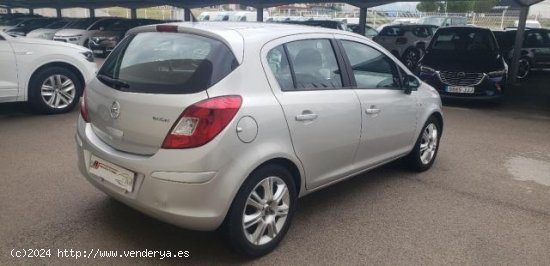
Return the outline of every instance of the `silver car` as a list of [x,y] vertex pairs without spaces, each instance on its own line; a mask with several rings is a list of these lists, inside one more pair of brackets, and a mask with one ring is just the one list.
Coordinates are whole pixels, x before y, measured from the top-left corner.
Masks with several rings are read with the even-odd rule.
[[420,171],[428,170],[435,160],[443,127],[441,103],[438,93],[416,77],[402,64],[383,48],[365,37],[342,31],[284,24],[230,23],[205,22],[145,26],[131,30],[107,59],[95,78],[88,85],[83,98],[76,136],[80,170],[89,182],[110,196],[144,213],[175,225],[195,230],[213,230],[220,228],[227,241],[236,251],[251,256],[260,256],[273,250],[288,231],[299,197],[403,157],[413,169]]

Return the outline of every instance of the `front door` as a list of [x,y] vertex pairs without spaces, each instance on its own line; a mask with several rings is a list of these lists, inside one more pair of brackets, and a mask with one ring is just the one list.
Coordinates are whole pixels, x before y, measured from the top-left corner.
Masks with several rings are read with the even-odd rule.
[[387,55],[367,44],[352,40],[341,40],[342,49],[349,62],[357,89],[355,90],[360,100],[362,111],[362,123],[361,140],[355,161],[359,168],[368,168],[395,158],[404,154],[411,150],[413,146],[417,124],[417,102],[414,95],[414,91],[409,94],[405,93],[401,85],[401,76],[399,68]]
[[5,101],[9,101],[14,100],[18,95],[18,80],[16,59],[13,48],[7,39],[0,35],[0,96],[0,102]]
[[343,88],[347,80],[343,80],[331,40],[329,35],[323,38],[305,39],[284,42],[273,48],[269,48],[266,56],[271,72],[267,76],[277,81],[271,82],[273,91],[284,111],[296,155],[302,163],[306,173],[306,185],[308,189],[315,188],[342,177],[352,172],[353,159],[359,143],[361,127],[361,111],[359,102],[353,90]]

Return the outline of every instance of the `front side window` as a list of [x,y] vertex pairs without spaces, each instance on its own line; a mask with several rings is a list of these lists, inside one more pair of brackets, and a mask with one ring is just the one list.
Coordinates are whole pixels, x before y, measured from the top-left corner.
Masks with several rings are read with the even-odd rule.
[[329,40],[325,39],[316,39],[312,40],[306,40],[296,41],[285,44],[290,62],[294,72],[295,83],[296,89],[314,89],[321,90],[338,88],[342,88],[342,80],[334,51]]
[[[105,62],[98,74],[98,79],[107,85],[125,91],[131,92],[177,94],[194,93],[205,90],[225,77],[235,69],[238,65],[235,57],[229,48],[222,42],[209,38],[192,34],[155,32],[147,32],[127,37],[115,49]],[[125,86],[113,86],[124,82]]]
[[352,68],[353,74],[358,88],[371,89],[400,89],[399,75],[396,67],[392,60],[381,52],[371,47],[364,44],[351,41],[342,41],[343,48]]

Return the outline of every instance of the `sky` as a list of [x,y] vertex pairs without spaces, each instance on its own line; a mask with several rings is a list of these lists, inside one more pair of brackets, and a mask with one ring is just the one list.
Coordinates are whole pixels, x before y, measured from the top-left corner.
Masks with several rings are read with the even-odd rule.
[[[380,6],[373,8],[377,10],[398,11],[409,11],[413,12],[416,11],[416,6],[419,2],[399,2]],[[550,18],[550,0],[546,0],[542,2],[531,6],[530,11],[530,15],[536,15],[540,17]]]

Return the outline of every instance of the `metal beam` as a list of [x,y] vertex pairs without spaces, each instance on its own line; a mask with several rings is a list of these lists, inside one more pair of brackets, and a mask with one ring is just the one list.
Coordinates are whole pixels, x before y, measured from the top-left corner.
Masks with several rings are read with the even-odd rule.
[[89,8],[89,17],[91,18],[95,18],[95,9],[93,8]]
[[184,21],[191,21],[191,9],[187,8],[184,8]]
[[524,35],[527,17],[529,12],[529,6],[522,6],[520,10],[520,14],[516,33],[514,46],[513,51],[513,55],[509,72],[508,83],[513,84],[516,82],[518,69],[522,46],[523,46]]
[[260,7],[258,8],[256,8],[257,18],[257,22],[263,22],[264,20],[263,16],[264,8]]
[[56,8],[57,17],[60,18],[62,18],[62,9],[60,8]]
[[130,8],[130,16],[132,19],[136,19],[137,17],[137,8]]
[[34,15],[34,9],[33,8],[29,8],[28,10],[30,15]]
[[365,28],[367,20],[367,8],[363,7],[361,7],[359,11],[359,34],[365,36],[366,28]]

